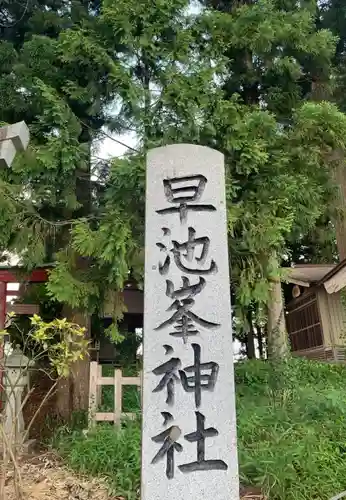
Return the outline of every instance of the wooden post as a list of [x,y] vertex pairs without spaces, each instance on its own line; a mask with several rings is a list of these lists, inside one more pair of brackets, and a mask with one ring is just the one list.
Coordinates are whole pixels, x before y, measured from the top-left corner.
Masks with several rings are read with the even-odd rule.
[[114,372],[114,425],[118,425],[119,426],[121,425],[122,403],[122,371],[117,369]]
[[[89,400],[89,416],[88,414],[89,422],[89,427],[95,426],[96,422],[94,417],[97,412],[99,403],[97,398],[98,392],[98,381],[99,367],[97,362],[90,362],[90,377]],[[102,365],[100,368],[102,369]]]
[[[123,413],[122,408],[122,386],[136,386],[142,395],[141,387],[142,381],[142,373],[141,371],[137,377],[123,377],[121,369],[115,369],[113,377],[102,377],[102,366],[95,362],[90,362],[90,372],[89,385],[90,389],[89,394],[89,428],[95,426],[98,421],[109,422],[113,422],[118,428],[121,424],[122,418],[136,419],[136,413]],[[109,386],[114,386],[114,407],[113,411],[105,412],[97,412],[101,402],[102,385]]]
[[4,282],[0,281],[0,329],[4,329],[5,325],[6,313],[6,299],[7,289],[6,291],[7,286],[6,282]]
[[345,153],[340,149],[334,149],[329,155],[328,160],[330,164],[330,170],[331,176],[334,181],[337,188],[336,198],[334,204],[338,209],[335,219],[333,222],[335,226],[336,239],[340,262],[346,258],[346,185],[345,162]]
[[268,357],[272,359],[283,359],[289,354],[288,344],[288,340],[285,321],[284,305],[282,293],[281,282],[279,279],[270,281],[270,287],[268,307],[268,336],[267,341]]
[[[98,409],[101,405],[102,403],[102,385],[98,384],[97,385],[97,390],[96,397],[97,405]],[[102,377],[102,365],[99,365],[97,360],[96,363],[98,366],[98,379],[101,379]]]
[[[0,330],[3,330],[5,328],[6,316],[6,306],[7,282],[0,282]],[[3,338],[0,343],[0,402],[0,411],[3,406],[3,395],[4,397],[3,391],[4,387],[3,386],[4,371],[5,353],[4,349],[5,345],[5,342]]]
[[141,370],[138,375],[139,377],[140,383],[139,387],[140,397],[140,407],[142,410],[143,404],[143,371]]

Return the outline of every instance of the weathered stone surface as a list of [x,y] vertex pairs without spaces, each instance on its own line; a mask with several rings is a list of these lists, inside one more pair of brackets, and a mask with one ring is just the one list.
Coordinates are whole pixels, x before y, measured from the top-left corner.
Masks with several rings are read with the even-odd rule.
[[0,142],[0,169],[10,167],[14,159],[16,152],[15,146],[13,144],[11,140],[7,141]]
[[22,404],[23,395],[24,389],[28,386],[29,380],[29,368],[34,364],[22,352],[18,345],[5,361],[4,384],[6,395],[6,400],[4,414],[4,420],[3,427],[8,441],[8,445],[17,447],[22,445],[25,433]]
[[29,130],[24,121],[23,121],[10,125],[0,127],[0,168],[10,167],[14,159],[16,152],[24,151],[27,147],[29,143],[30,137]]
[[30,137],[29,129],[23,120],[14,124],[8,125],[0,128],[0,142],[10,140],[12,141],[16,151],[25,151],[29,143]]
[[227,245],[224,168],[223,154],[205,147],[183,144],[154,149],[148,153],[147,164],[145,303],[144,346],[143,439],[142,444],[142,500],[177,500],[192,499],[215,500],[239,500],[239,492],[236,433],[229,270]]

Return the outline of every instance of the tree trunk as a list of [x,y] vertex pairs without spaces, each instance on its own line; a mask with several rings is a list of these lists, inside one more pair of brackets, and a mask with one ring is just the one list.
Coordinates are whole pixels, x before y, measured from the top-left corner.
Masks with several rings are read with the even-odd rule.
[[249,324],[246,340],[246,351],[248,359],[255,359],[256,357],[255,348],[255,344],[254,342],[255,338],[252,320],[252,314],[250,310],[247,315],[248,326]]
[[287,357],[289,352],[288,345],[288,339],[285,322],[284,305],[281,285],[281,281],[279,279],[271,281],[269,302],[268,305],[268,331],[267,344],[268,358],[275,359],[281,359]]
[[[88,411],[89,383],[89,378],[90,358],[78,361],[71,367],[71,373],[69,377],[60,381],[57,388],[57,410],[60,416],[66,420],[68,420],[73,412],[84,411]],[[81,206],[73,215],[76,217],[82,217],[91,213],[91,165],[90,161],[91,155],[91,137],[89,127],[83,126],[80,138],[80,142],[84,144],[88,144],[89,152],[87,169],[76,172],[76,197]],[[90,338],[91,334],[90,316],[87,311],[81,311],[77,309],[73,309],[67,305],[64,305],[63,314],[69,321],[86,328],[86,338]],[[90,268],[90,259],[79,256],[76,263],[77,270],[82,270]],[[69,239],[71,234],[66,235],[67,240],[66,245],[70,244]]]
[[[73,411],[88,411],[89,395],[89,385],[90,363],[89,357],[84,358],[86,359],[79,360],[73,364],[71,371],[72,391]],[[90,314],[79,312],[74,310],[73,313],[72,320],[79,325],[86,328],[86,338],[90,338]]]
[[[79,360],[72,365],[70,375],[66,378],[60,380],[57,387],[57,412],[62,419],[68,420],[73,412],[88,411],[89,389],[89,380],[90,360],[87,356],[84,360]],[[86,327],[86,337],[90,338],[90,316],[86,313],[76,311],[66,307],[64,310],[64,314],[69,321],[77,324],[82,327]]]
[[264,359],[264,352],[263,337],[263,333],[262,328],[258,325],[256,325],[257,335],[258,344],[259,354],[261,359]]

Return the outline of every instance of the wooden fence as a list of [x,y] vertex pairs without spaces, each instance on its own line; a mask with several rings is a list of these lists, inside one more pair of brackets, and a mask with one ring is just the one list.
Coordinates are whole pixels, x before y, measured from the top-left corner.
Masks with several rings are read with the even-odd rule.
[[[90,362],[90,369],[89,402],[89,426],[94,426],[98,421],[107,422],[105,421],[112,422],[116,425],[120,425],[122,418],[128,418],[133,419],[137,416],[133,413],[122,413],[122,404],[123,386],[137,386],[139,391],[141,391],[142,379],[142,373],[140,373],[138,377],[122,377],[122,370],[116,369],[114,371],[114,376],[110,376],[106,377],[102,376],[102,365],[100,365],[96,362]],[[98,410],[101,404],[102,394],[102,386],[114,386],[114,408],[113,412],[99,412]]]

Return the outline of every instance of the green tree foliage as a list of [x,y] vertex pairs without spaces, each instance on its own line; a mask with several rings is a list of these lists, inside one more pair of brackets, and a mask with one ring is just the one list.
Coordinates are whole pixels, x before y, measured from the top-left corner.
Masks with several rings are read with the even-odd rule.
[[[181,60],[179,66],[174,66],[174,78],[163,78],[166,68],[160,66],[161,80],[153,80],[150,100],[155,111],[154,117],[144,106],[132,123],[140,122],[137,131],[143,130],[148,115],[152,124],[158,123],[148,132],[152,144],[165,144],[177,141],[197,142],[217,148],[226,155],[227,167],[230,247],[232,264],[232,278],[237,290],[237,303],[244,309],[253,302],[266,303],[268,295],[268,278],[277,274],[280,261],[271,257],[277,253],[280,257],[290,250],[289,243],[291,238],[302,239],[321,216],[332,189],[329,174],[327,153],[338,144],[343,147],[344,118],[335,107],[325,102],[318,104],[313,101],[318,74],[320,85],[328,86],[335,40],[330,32],[316,29],[313,4],[300,7],[286,5],[285,10],[274,2],[262,1],[256,3],[217,5],[203,11],[196,16],[185,16],[185,25],[180,27],[189,46],[179,48],[181,55],[186,49],[189,57]],[[109,191],[127,216],[134,217],[138,228],[138,216],[143,214],[143,189],[140,196],[130,196],[131,189],[138,191],[138,183],[144,182],[144,159],[132,155],[120,162],[115,161],[111,170]],[[135,31],[135,42],[131,39],[131,46],[137,46],[137,55],[149,48],[140,31]],[[136,20],[143,25],[150,20],[150,9],[141,12],[141,4],[136,1]],[[113,24],[120,23],[119,16],[114,10]],[[130,83],[137,89],[137,79],[132,74]]]
[[[2,70],[0,81],[1,104],[0,122],[14,122],[24,119],[30,128],[31,136],[30,148],[26,155],[18,158],[13,168],[0,174],[0,202],[1,224],[0,251],[9,250],[19,254],[27,267],[54,261],[56,252],[72,247],[70,231],[74,221],[82,216],[97,217],[99,184],[90,179],[95,166],[91,152],[91,141],[98,138],[98,132],[106,120],[106,105],[114,99],[113,91],[124,81],[119,65],[106,52],[98,50],[98,45],[91,36],[97,37],[98,8],[100,2],[62,1],[38,2],[9,2],[1,6],[0,62]],[[64,280],[63,267],[75,271],[76,275],[68,274],[70,294],[61,298],[73,305],[86,306],[85,296],[91,297],[96,287],[79,280],[79,274],[86,275],[88,271],[78,255],[70,253],[58,273]]]

